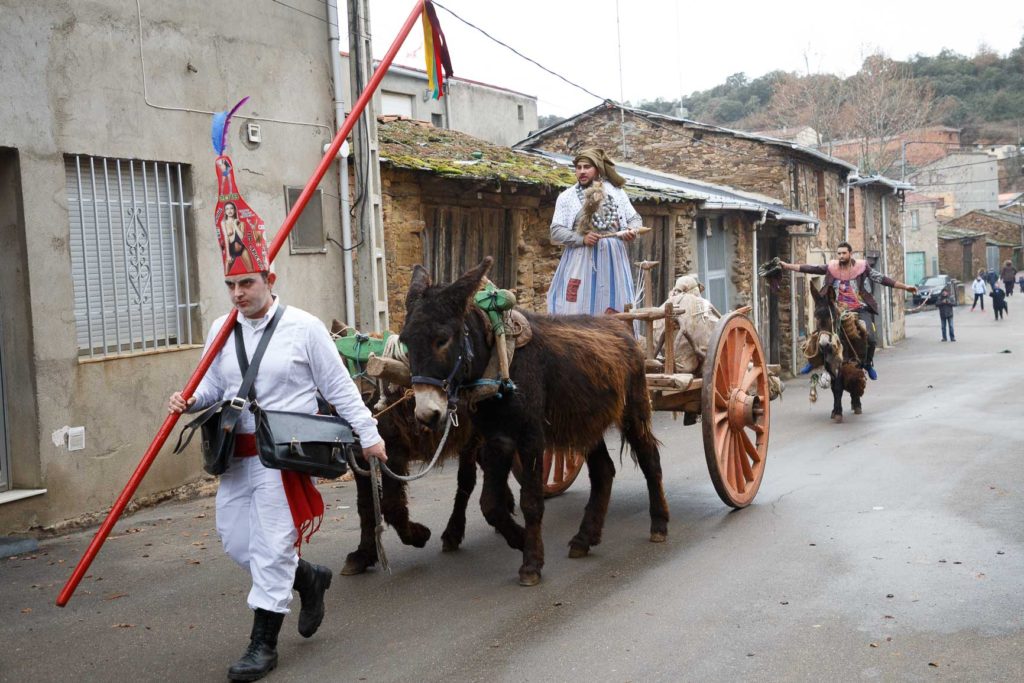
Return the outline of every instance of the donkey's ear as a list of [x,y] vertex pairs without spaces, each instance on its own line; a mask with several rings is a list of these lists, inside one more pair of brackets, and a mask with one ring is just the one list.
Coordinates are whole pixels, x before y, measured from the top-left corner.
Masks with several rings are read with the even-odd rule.
[[417,264],[414,267],[410,284],[406,299],[406,310],[409,311],[422,296],[424,292],[431,284],[431,280],[428,271],[421,265]]
[[815,301],[820,300],[821,296],[819,288],[815,285],[815,280],[811,279],[809,281],[809,286],[812,297]]
[[461,308],[479,289],[483,280],[489,271],[493,263],[493,257],[487,255],[480,264],[465,273],[446,289],[446,293]]

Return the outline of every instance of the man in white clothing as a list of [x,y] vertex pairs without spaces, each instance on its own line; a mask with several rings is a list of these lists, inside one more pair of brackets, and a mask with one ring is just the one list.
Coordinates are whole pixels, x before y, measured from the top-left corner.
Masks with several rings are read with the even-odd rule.
[[[254,415],[245,410],[236,429],[234,458],[220,478],[216,502],[217,529],[226,553],[251,574],[252,584],[247,601],[255,616],[248,649],[229,669],[230,680],[252,681],[263,677],[277,665],[277,638],[295,588],[302,598],[298,627],[301,636],[311,637],[324,617],[324,594],[331,584],[332,570],[300,559],[297,550],[305,530],[311,535],[323,514],[323,501],[307,475],[265,468],[256,455]],[[348,421],[359,436],[365,456],[386,460],[385,448],[373,418],[344,367],[323,323],[299,308],[287,306],[274,329],[256,377],[255,396],[265,410],[317,413],[316,390]],[[248,359],[282,305],[272,291],[275,275],[266,271],[248,272],[243,259],[232,258],[222,243],[226,287],[238,315],[234,334],[241,335]],[[195,411],[237,396],[243,378],[234,343],[228,342],[217,355],[200,385],[187,402],[179,391],[170,396],[170,412]],[[220,188],[221,203],[231,197],[241,216],[250,216],[254,225],[260,221],[239,197],[229,164]],[[254,268],[269,262],[260,224],[243,246],[252,252]],[[207,337],[207,349],[228,318],[225,314],[214,322]]]

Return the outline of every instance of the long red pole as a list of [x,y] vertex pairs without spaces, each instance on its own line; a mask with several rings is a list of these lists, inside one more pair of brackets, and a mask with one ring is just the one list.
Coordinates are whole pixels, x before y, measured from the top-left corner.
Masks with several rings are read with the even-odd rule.
[[[334,138],[332,143],[287,216],[270,245],[269,260],[273,261],[326,172],[337,157],[341,147],[375,92],[401,46],[419,17],[423,6],[422,0],[417,0],[399,33]],[[181,415],[173,412],[164,421],[152,442],[57,598],[56,605],[62,607],[66,605],[137,489]],[[191,397],[230,334],[238,311],[233,308],[228,318],[182,391],[184,398]]]

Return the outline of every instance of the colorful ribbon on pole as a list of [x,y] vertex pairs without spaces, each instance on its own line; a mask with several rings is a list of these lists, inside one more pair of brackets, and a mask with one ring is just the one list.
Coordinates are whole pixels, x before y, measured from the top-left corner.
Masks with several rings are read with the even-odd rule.
[[444,95],[444,80],[452,76],[452,67],[446,41],[433,4],[430,0],[423,0],[423,7],[421,17],[424,36],[424,50],[428,80],[428,88],[434,99],[438,99]]

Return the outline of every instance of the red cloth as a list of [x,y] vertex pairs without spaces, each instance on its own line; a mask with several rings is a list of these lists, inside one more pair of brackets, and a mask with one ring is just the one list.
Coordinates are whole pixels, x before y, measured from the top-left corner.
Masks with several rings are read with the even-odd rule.
[[309,475],[291,471],[281,470],[282,481],[298,536],[295,544],[301,553],[301,545],[303,541],[309,542],[312,536],[320,527],[324,513],[324,505],[321,495],[314,485]]
[[[282,481],[288,503],[298,535],[295,546],[300,549],[303,542],[309,542],[313,534],[320,528],[325,510],[322,498],[308,475],[296,472],[281,470]],[[235,457],[252,457],[258,454],[256,439],[254,434],[235,434]]]

